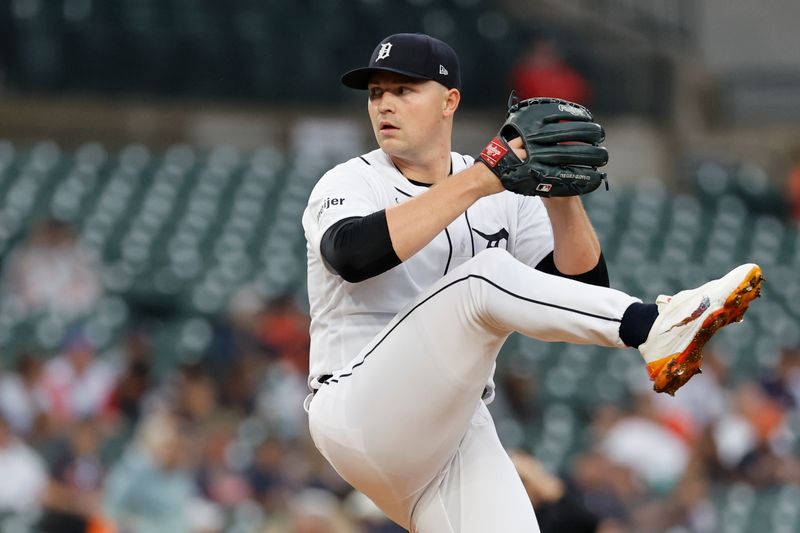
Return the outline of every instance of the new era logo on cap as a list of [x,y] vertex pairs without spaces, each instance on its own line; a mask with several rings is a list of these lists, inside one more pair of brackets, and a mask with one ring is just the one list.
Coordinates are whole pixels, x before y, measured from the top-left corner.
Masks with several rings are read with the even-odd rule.
[[460,89],[460,72],[458,59],[453,49],[442,41],[424,34],[401,33],[390,36],[382,40],[374,50],[368,66],[352,70],[344,74],[341,79],[342,83],[350,88],[367,89],[370,77],[377,72],[386,71],[419,79],[436,81],[448,88]]

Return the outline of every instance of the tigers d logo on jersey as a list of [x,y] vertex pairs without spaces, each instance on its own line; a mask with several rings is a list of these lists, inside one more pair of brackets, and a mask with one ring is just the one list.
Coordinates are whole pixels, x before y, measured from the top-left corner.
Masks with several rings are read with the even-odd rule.
[[492,234],[485,234],[478,230],[473,228],[472,231],[487,241],[487,248],[498,248],[502,240],[506,240],[508,243],[509,232],[504,228],[502,228],[498,231]]

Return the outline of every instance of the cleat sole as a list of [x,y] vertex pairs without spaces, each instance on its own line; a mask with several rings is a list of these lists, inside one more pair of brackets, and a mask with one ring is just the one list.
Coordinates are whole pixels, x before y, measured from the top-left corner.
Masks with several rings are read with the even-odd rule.
[[731,323],[742,321],[751,301],[760,296],[761,286],[764,279],[760,267],[754,266],[748,273],[744,280],[730,294],[722,307],[707,317],[690,343],[683,351],[649,363],[647,367],[656,392],[662,392],[672,395],[693,376],[701,372],[702,356],[702,350],[704,346],[717,330]]

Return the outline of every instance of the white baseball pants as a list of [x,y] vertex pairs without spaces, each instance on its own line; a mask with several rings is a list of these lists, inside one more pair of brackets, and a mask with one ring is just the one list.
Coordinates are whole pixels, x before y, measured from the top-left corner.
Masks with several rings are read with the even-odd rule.
[[616,290],[589,285],[542,273],[517,261],[505,249],[487,249],[448,274],[398,314],[348,366],[333,375],[315,395],[309,406],[310,432],[317,447],[344,479],[371,498],[392,520],[415,533],[530,533],[539,531],[532,505],[510,460],[499,441],[491,416],[480,398],[502,344],[513,330],[540,340],[624,347],[618,332],[622,315],[630,304],[641,301]]

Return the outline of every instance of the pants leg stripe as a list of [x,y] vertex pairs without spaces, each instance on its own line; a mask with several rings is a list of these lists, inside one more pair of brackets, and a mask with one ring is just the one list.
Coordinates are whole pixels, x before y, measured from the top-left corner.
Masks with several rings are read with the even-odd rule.
[[340,378],[348,377],[352,375],[352,370],[362,365],[370,355],[394,330],[398,326],[418,308],[446,289],[459,283],[467,281],[472,278],[480,280],[513,297],[534,304],[556,309],[606,321],[621,323],[621,318],[607,317],[556,304],[533,299],[515,293],[506,289],[489,279],[483,276],[475,274],[471,274],[455,280],[444,286],[417,304],[395,323],[393,327],[388,331],[384,335],[364,356],[362,360],[352,366],[351,371],[327,380],[322,385],[326,385],[338,382]]

